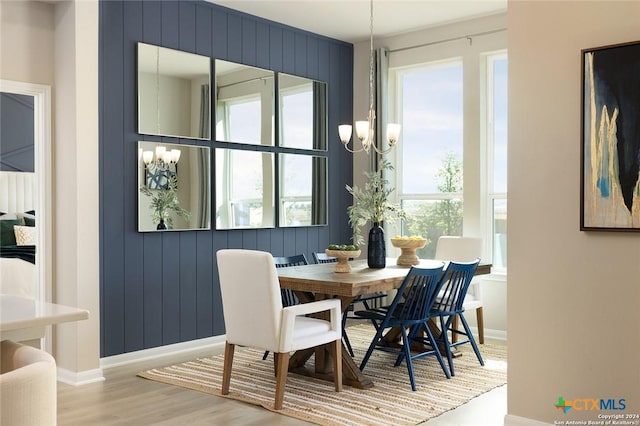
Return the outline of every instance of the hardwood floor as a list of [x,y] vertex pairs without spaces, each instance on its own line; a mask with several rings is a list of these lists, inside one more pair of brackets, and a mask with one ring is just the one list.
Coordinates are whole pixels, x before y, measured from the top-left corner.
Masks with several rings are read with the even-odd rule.
[[105,381],[76,387],[58,382],[58,426],[75,426],[102,425],[106,426],[125,425],[191,425],[298,425],[303,424],[299,420],[276,414],[262,408],[175,386],[168,385],[137,377],[136,373],[142,370],[186,361],[196,357],[212,355],[211,353],[192,353],[186,355],[166,357],[160,360],[149,361],[111,368],[105,371]]
[[[273,413],[263,408],[175,386],[168,385],[137,377],[136,373],[142,370],[186,361],[196,357],[212,355],[211,351],[178,355],[112,368],[105,371],[105,381],[76,387],[58,382],[58,426],[99,426],[187,425],[191,426],[208,425],[276,426],[309,424],[296,419]],[[424,423],[429,426],[502,426],[506,408],[506,385],[485,394],[456,409]]]

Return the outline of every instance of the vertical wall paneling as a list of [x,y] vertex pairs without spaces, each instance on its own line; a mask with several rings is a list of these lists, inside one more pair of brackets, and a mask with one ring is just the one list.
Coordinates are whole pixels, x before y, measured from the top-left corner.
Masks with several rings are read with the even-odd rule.
[[283,32],[282,28],[278,27],[269,27],[269,46],[270,68],[276,71],[282,71],[283,67]]
[[256,64],[257,55],[256,22],[254,19],[246,18],[241,19],[242,25],[242,41],[241,45],[242,59],[242,63],[247,64]]
[[[101,33],[100,38],[101,49],[100,58],[101,76],[109,76],[108,80],[100,78],[101,93],[100,106],[101,113],[99,150],[100,154],[100,202],[102,207],[101,228],[101,265],[109,265],[101,268],[100,310],[101,314],[101,342],[102,348],[108,347],[112,353],[124,353],[124,335],[125,325],[123,312],[125,303],[124,292],[124,259],[122,255],[124,247],[123,235],[125,210],[122,195],[124,184],[122,170],[124,135],[123,113],[124,97],[124,64],[123,42],[124,36],[123,3],[109,3],[101,2],[101,28],[108,26],[111,30],[109,35]],[[108,185],[114,189],[107,191],[102,190]]]
[[178,317],[179,337],[179,341],[192,340],[197,338],[197,311],[193,308],[197,306],[198,289],[197,270],[197,239],[198,233],[194,232],[185,232],[180,234],[179,248],[180,256],[178,267],[179,271],[178,281],[181,283],[178,289],[179,305],[179,319]]
[[[143,311],[144,312],[143,341],[144,349],[163,345],[162,338],[163,315],[162,310],[162,264],[163,255],[162,234],[158,234],[145,233],[142,238],[144,239],[143,265],[144,269],[143,288],[143,296],[144,300]],[[102,348],[103,352],[110,348]],[[110,283],[104,283],[105,286]]]
[[195,36],[196,34],[195,43],[195,53],[202,55],[211,57],[213,55],[212,42],[211,44],[212,36],[212,12],[206,5],[200,4],[196,4],[195,11],[196,15]]
[[227,13],[227,57],[230,61],[237,62],[242,62],[243,55],[242,48],[242,20],[241,16],[235,13]]
[[291,74],[295,74],[295,62],[296,60],[295,55],[291,54],[291,52],[295,52],[295,39],[296,35],[292,30],[286,29],[282,31],[282,50],[283,54],[282,59],[282,71]]
[[[124,289],[124,307],[122,314],[126,325],[124,331],[124,348],[125,352],[143,349],[144,331],[143,327],[144,321],[143,313],[144,303],[144,284],[143,254],[144,242],[137,232],[137,214],[131,214],[137,212],[138,192],[129,190],[125,187],[138,188],[137,146],[128,142],[137,139],[137,96],[124,95],[123,119],[124,123],[124,139],[119,142],[125,154],[123,171],[124,179],[122,193],[125,197],[124,206],[124,275],[123,279]],[[143,36],[143,28],[139,24],[143,18],[143,4],[139,2],[125,2],[123,11],[124,23],[124,67],[123,71],[124,77],[123,94],[136,93],[137,89],[136,79],[137,71],[137,43],[132,40],[141,40]]]
[[228,21],[227,19],[228,15],[224,10],[218,9],[214,9],[212,12],[213,20],[212,43],[212,52],[214,57],[219,58],[228,58],[228,48],[227,44],[228,32]]
[[264,22],[258,22],[256,29],[256,66],[267,69],[271,68],[270,61],[270,52],[269,48],[270,44],[270,33],[268,24]]
[[256,250],[268,251],[272,250],[271,240],[270,236],[273,234],[268,230],[257,230],[256,241]]
[[179,2],[179,49],[191,52],[195,52],[196,40],[196,4],[191,2]]
[[171,0],[160,1],[161,5],[161,43],[163,47],[178,49],[180,48],[179,44],[180,10],[180,3],[182,2]]
[[[223,323],[219,288],[213,286],[215,276],[217,276],[217,270],[214,271],[215,259],[215,253],[218,248],[226,247],[226,239],[224,235],[216,234],[215,241],[221,244],[217,247],[214,243],[213,232],[196,232],[196,252],[194,256],[196,263],[196,302],[195,307],[196,323],[195,334],[196,338],[201,338],[224,333],[224,327]],[[193,305],[189,308],[193,310]]]
[[[100,90],[101,312],[101,356],[108,356],[223,334],[225,332],[215,256],[217,250],[225,248],[247,248],[269,251],[278,256],[304,253],[310,260],[312,252],[321,250],[331,241],[345,241],[351,236],[345,213],[350,201],[343,186],[352,180],[352,157],[342,150],[335,131],[339,122],[352,122],[352,45],[244,14],[203,1],[137,1],[100,1]],[[211,147],[212,151],[223,143],[137,134],[137,42],[143,42],[302,76],[324,81],[328,84],[329,138],[329,162],[329,226],[216,231],[137,232],[137,140],[149,140],[170,143],[188,143]]]
[[306,66],[308,77],[314,79],[318,80],[320,71],[319,68],[318,58],[319,54],[319,41],[315,38],[310,37],[306,39],[308,53],[306,56]]
[[159,260],[158,268],[161,270],[162,294],[162,340],[163,344],[170,344],[180,342],[180,287],[181,283],[180,279],[181,253],[175,248],[180,248],[180,241],[182,232],[169,232],[162,236],[162,256]]
[[162,16],[161,1],[145,1],[140,3],[142,3],[143,11],[142,22],[143,38],[143,42],[156,45],[160,45],[162,42],[162,24],[161,26]]
[[295,64],[294,73],[297,75],[308,75],[307,64],[307,39],[306,35],[302,34],[295,34],[294,43],[295,48],[294,52]]

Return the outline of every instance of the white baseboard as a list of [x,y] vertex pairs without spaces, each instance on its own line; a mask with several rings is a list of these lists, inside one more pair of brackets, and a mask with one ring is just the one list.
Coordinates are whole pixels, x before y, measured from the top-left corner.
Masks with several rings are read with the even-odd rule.
[[[485,328],[484,332],[485,338],[498,340],[505,341],[507,340],[507,332],[504,330],[489,329]],[[474,336],[477,343],[478,336],[478,332],[477,327],[470,326],[470,329]],[[459,328],[462,329],[462,327]]]
[[[508,340],[507,339],[507,334],[506,330],[486,329],[486,327],[484,331],[485,335],[485,338],[494,339],[504,341]],[[471,326],[472,331],[476,334],[473,335],[476,336],[477,334],[477,329],[472,327]]]
[[103,374],[102,369],[100,368],[92,370],[88,370],[79,372],[75,372],[59,367],[57,369],[57,380],[63,383],[68,384],[74,386],[78,386],[101,381],[105,380]]
[[168,345],[127,353],[101,358],[100,362],[101,368],[106,369],[129,364],[137,362],[150,360],[178,354],[187,354],[190,352],[200,351],[204,349],[219,349],[223,347],[226,339],[226,335],[216,336],[184,342]]
[[552,423],[546,423],[531,419],[518,416],[507,414],[504,420],[504,426],[548,426]]

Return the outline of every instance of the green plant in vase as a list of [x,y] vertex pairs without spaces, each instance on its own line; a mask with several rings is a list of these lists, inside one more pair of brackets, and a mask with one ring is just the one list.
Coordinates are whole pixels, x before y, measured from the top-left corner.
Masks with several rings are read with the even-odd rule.
[[368,222],[377,226],[384,222],[393,222],[396,220],[406,218],[406,213],[399,204],[394,204],[389,201],[389,197],[395,188],[391,187],[388,180],[384,176],[384,170],[393,170],[393,167],[389,161],[382,159],[379,163],[378,170],[364,173],[368,180],[362,188],[346,185],[346,190],[353,196],[353,204],[347,208],[349,222],[352,228],[354,237],[354,243],[361,246],[365,241],[360,229]]
[[[168,177],[167,189],[152,190],[144,185],[140,187],[140,192],[151,199],[150,207],[153,211],[151,216],[154,223],[158,223],[158,229],[173,229],[173,219],[170,214],[173,212],[189,221],[191,215],[189,211],[180,206],[177,191],[177,175],[173,174]],[[167,227],[162,227],[163,223]]]

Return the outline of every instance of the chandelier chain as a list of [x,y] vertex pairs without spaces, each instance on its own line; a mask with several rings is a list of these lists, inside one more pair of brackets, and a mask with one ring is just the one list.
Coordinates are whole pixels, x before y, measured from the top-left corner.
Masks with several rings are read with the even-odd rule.
[[374,110],[374,59],[373,36],[373,0],[370,0],[370,55],[369,78],[369,92],[370,110]]

